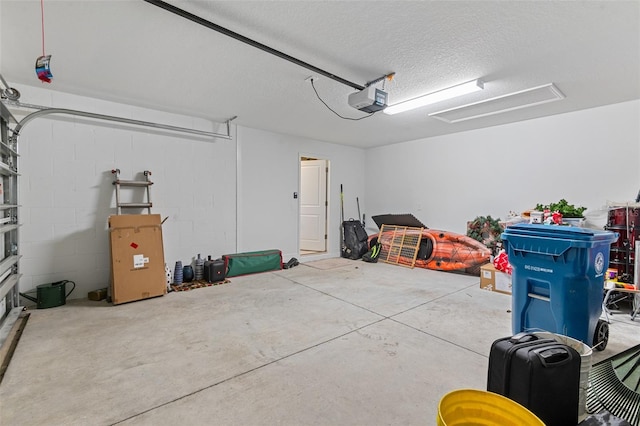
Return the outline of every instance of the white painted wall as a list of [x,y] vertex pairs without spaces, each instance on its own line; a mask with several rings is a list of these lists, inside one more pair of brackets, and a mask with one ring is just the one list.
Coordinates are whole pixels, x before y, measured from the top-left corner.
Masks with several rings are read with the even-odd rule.
[[[299,221],[298,199],[293,199],[293,192],[299,192],[299,159],[302,154],[330,160],[329,231],[329,256],[339,256],[340,203],[339,184],[345,184],[345,214],[346,218],[357,216],[355,197],[359,196],[363,205],[364,150],[241,127],[232,140],[192,138],[187,136],[67,116],[52,115],[33,120],[24,127],[19,138],[21,184],[19,194],[22,227],[19,231],[22,279],[19,287],[23,293],[40,284],[66,279],[76,282],[77,288],[69,298],[85,298],[88,291],[107,286],[110,272],[107,222],[109,215],[116,213],[112,169],[119,168],[123,179],[143,178],[135,174],[151,169],[153,212],[168,218],[163,227],[165,260],[170,267],[178,260],[189,263],[198,253],[218,257],[222,254],[276,248],[282,250],[285,260],[299,255],[298,227]],[[22,93],[21,102],[80,110],[199,129],[223,131],[202,120],[26,86],[15,86]]]
[[[52,116],[34,120],[24,128],[19,139],[21,183],[20,189],[21,219],[21,291],[27,291],[40,284],[68,278],[79,284],[71,298],[86,297],[87,292],[109,284],[109,252],[107,217],[116,211],[111,169],[120,168],[125,179],[144,169],[152,170],[154,211],[168,218],[163,227],[166,262],[171,266],[177,259],[187,263],[197,254],[218,256],[227,253],[279,248],[285,259],[298,255],[299,208],[292,192],[299,192],[299,157],[305,156],[329,159],[329,256],[339,256],[340,237],[340,183],[344,185],[346,218],[357,217],[356,196],[360,199],[361,212],[367,215],[367,231],[376,232],[371,215],[412,212],[428,226],[464,233],[467,221],[480,214],[503,218],[509,210],[519,211],[564,197],[573,203],[597,209],[609,200],[624,201],[634,199],[640,184],[638,165],[640,158],[640,100],[626,103],[475,131],[365,150],[248,128],[239,127],[233,139],[209,141],[69,117]],[[23,102],[82,110],[214,131],[212,124],[203,120],[65,94],[41,88],[18,86]]]
[[[534,207],[538,203],[550,203],[564,198],[572,204],[598,209],[611,201],[634,201],[640,187],[640,100],[489,128],[370,149],[366,151],[366,195],[369,212],[374,215],[388,213],[412,213],[428,227],[466,234],[466,222],[480,215],[505,218],[509,211],[521,212]],[[370,232],[377,230],[375,226],[366,228]]]
[[[146,128],[136,128],[72,117],[51,115],[46,118],[38,118],[23,127],[19,141],[21,183],[19,193],[20,211],[22,226],[19,231],[21,260],[20,269],[23,274],[20,284],[21,291],[27,291],[40,284],[65,279],[74,281],[78,286],[70,298],[86,297],[88,291],[107,286],[110,272],[110,252],[107,228],[108,216],[115,213],[115,195],[111,170],[119,167],[122,179],[131,179],[144,170],[151,170],[153,212],[168,218],[163,226],[165,261],[172,267],[177,259],[187,263],[199,253],[216,257],[236,249],[235,221],[236,213],[236,144],[234,140],[194,139],[184,135],[153,132]],[[215,130],[211,122],[31,87],[19,86],[22,102],[74,109],[210,131]]]
[[292,257],[298,256],[299,248],[298,232],[299,226],[299,199],[293,199],[293,193],[299,191],[300,156],[306,156],[329,160],[329,172],[328,255],[339,256],[340,240],[340,184],[343,184],[345,200],[344,205],[344,218],[357,217],[356,196],[360,199],[361,210],[364,206],[364,191],[365,155],[362,149],[248,128],[238,128],[237,138],[238,146],[238,251],[251,251],[275,248],[282,250],[285,261]]

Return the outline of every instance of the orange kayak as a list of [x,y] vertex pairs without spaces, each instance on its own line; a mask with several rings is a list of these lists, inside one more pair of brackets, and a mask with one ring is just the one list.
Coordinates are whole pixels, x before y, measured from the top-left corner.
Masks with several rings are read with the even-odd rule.
[[[456,271],[473,270],[490,261],[491,251],[483,244],[467,236],[451,232],[432,229],[423,229],[420,238],[421,249],[415,263],[415,267],[445,271]],[[391,231],[369,236],[369,245],[376,239],[388,250],[391,244],[392,235]],[[398,259],[399,264],[410,266],[413,259],[402,256]],[[407,234],[420,232],[410,229]]]

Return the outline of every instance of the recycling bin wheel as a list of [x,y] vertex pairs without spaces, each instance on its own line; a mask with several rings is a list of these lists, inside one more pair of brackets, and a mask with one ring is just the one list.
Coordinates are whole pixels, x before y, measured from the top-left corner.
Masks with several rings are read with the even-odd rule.
[[594,336],[593,342],[595,350],[602,351],[606,348],[608,342],[609,332],[609,327],[608,323],[602,320],[598,320]]

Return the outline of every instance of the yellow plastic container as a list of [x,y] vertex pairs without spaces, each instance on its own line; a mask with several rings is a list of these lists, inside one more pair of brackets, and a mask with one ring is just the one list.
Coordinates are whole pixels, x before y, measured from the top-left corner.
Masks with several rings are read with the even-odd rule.
[[493,426],[544,426],[543,422],[529,410],[514,401],[496,393],[471,389],[460,389],[446,394],[439,402],[437,424],[439,426],[460,426],[464,425]]

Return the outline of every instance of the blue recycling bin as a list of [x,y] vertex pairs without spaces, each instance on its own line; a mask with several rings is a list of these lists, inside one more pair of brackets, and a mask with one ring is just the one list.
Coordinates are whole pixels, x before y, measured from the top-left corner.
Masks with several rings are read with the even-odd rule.
[[602,310],[604,277],[609,261],[610,245],[618,239],[618,233],[568,226],[533,224],[518,224],[507,228],[502,235],[509,261],[513,268],[512,283],[512,328],[514,334],[524,331],[546,331],[573,337],[598,350],[603,350],[608,340],[608,323],[599,320]]

